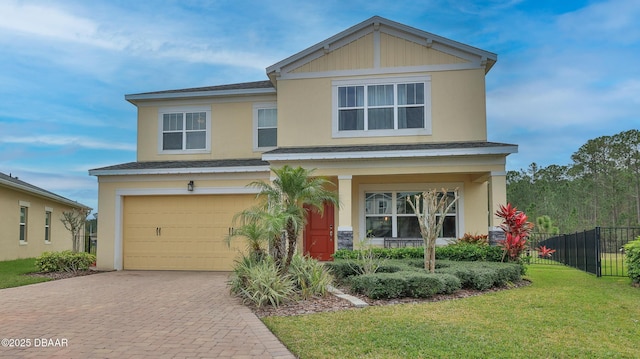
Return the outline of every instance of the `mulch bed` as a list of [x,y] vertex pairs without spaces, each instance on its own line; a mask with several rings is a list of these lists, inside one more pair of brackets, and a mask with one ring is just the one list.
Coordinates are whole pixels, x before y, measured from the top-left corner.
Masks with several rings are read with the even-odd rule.
[[28,276],[37,277],[42,277],[49,278],[53,280],[63,279],[82,276],[91,275],[101,273],[103,272],[95,270],[88,269],[90,270],[85,270],[74,272],[52,272],[44,273],[40,272],[27,274]]
[[[353,306],[349,301],[328,294],[324,297],[316,297],[306,300],[283,304],[278,307],[264,306],[259,308],[254,305],[248,305],[251,309],[258,317],[277,316],[289,316],[346,310],[360,309]],[[468,289],[463,289],[449,295],[438,295],[428,298],[398,298],[385,300],[381,299],[374,300],[358,294],[350,293],[347,288],[339,288],[342,292],[347,293],[360,299],[372,306],[392,305],[429,302],[433,302],[458,299],[527,286],[532,283],[527,280],[522,280],[508,286],[492,288],[484,291]]]

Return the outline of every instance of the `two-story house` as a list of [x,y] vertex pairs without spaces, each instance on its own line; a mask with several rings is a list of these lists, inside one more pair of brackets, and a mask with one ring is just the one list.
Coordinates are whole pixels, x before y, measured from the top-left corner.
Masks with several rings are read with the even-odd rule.
[[331,179],[339,196],[340,206],[327,208],[323,217],[311,215],[299,249],[321,259],[328,259],[336,249],[356,247],[368,235],[376,245],[386,238],[420,237],[417,220],[406,203],[406,197],[430,188],[457,190],[460,200],[446,216],[442,238],[454,238],[469,233],[486,233],[497,219],[491,214],[506,201],[505,166],[506,156],[517,151],[517,145],[487,142],[485,76],[498,59],[495,54],[382,18],[376,16],[266,68],[268,80],[255,82],[125,95],[126,99],[138,108],[138,142],[137,161],[89,171],[99,179],[100,243],[97,266],[101,269],[229,270],[237,253],[245,247],[241,240],[233,241],[230,248],[225,241],[235,213],[255,204],[255,189],[246,186],[254,180],[270,181],[270,168],[288,165],[316,169],[315,174]]

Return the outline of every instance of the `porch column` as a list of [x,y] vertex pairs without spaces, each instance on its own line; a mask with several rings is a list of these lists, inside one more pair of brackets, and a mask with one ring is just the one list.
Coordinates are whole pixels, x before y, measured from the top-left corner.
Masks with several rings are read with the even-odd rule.
[[489,218],[489,226],[490,228],[498,226],[501,222],[499,218],[494,215],[498,210],[500,205],[506,205],[507,201],[506,190],[506,172],[502,171],[500,172],[491,172],[488,184],[489,196],[489,209],[490,213]]
[[338,211],[338,222],[337,235],[338,245],[337,249],[353,249],[353,228],[351,220],[352,218],[352,175],[340,175],[338,178],[338,193],[340,204]]

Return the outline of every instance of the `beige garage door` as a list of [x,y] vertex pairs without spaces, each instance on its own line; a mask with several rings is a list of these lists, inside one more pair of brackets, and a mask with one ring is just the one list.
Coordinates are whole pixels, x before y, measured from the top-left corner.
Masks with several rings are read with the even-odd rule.
[[226,271],[231,270],[233,261],[240,252],[247,248],[243,238],[235,238],[229,247],[225,241],[225,236],[229,233],[233,216],[240,211],[255,204],[255,195],[191,195],[189,196],[133,196],[124,198],[123,239],[123,268],[133,270],[203,270]]

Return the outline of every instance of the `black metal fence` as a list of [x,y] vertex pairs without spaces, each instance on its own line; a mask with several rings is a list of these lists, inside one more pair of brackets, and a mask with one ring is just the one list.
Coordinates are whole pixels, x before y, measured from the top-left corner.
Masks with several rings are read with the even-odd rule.
[[[551,237],[540,233],[533,233],[529,241],[529,249],[527,253],[530,263],[536,263],[568,265],[599,276],[627,276],[627,270],[625,260],[624,245],[640,236],[640,227],[597,227],[593,229],[571,234],[564,234]],[[548,256],[543,256],[540,250],[542,246],[556,251]]]
[[97,237],[94,233],[93,235],[85,235],[85,239],[84,243],[85,249],[84,247],[85,252],[90,253],[96,255],[97,249]]

